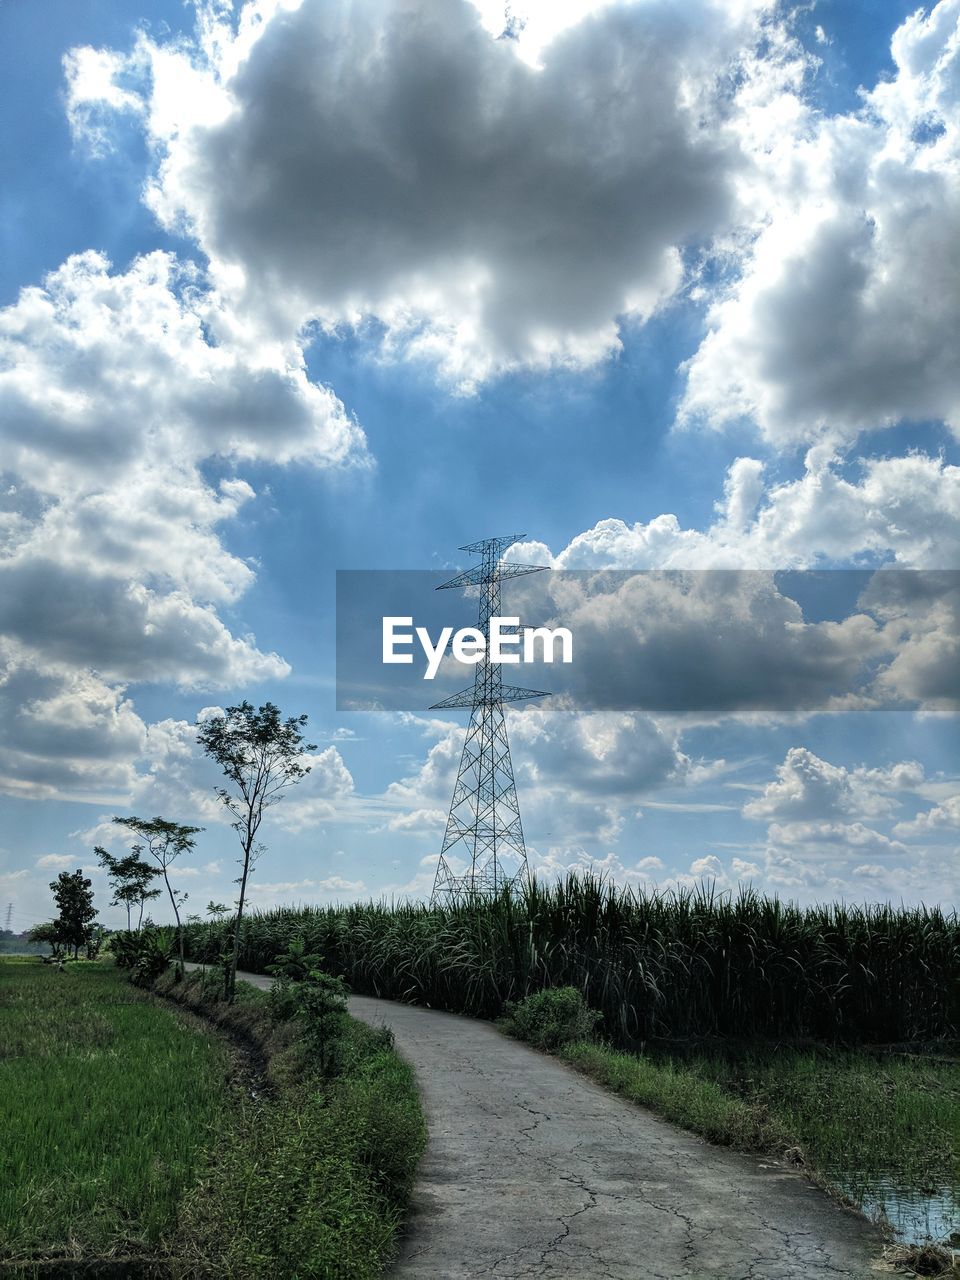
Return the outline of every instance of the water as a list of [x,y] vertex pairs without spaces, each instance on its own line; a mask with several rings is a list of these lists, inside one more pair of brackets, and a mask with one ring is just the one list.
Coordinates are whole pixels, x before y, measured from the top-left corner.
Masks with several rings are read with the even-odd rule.
[[833,1169],[828,1172],[830,1181],[853,1200],[869,1218],[889,1225],[898,1242],[906,1244],[944,1243],[955,1233],[960,1235],[960,1187],[945,1187],[923,1192],[914,1188],[906,1188],[893,1178]]

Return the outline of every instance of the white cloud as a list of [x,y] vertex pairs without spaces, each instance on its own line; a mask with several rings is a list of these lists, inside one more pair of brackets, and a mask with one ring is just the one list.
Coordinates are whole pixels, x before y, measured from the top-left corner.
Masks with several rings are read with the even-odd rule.
[[915,837],[928,837],[932,834],[943,831],[948,833],[960,827],[960,793],[947,798],[944,803],[918,813],[913,819],[897,823],[892,830],[896,837],[903,839]]
[[[630,712],[577,713],[559,698],[510,710],[507,721],[515,776],[521,796],[525,828],[542,833],[544,841],[566,849],[577,842],[597,839],[606,844],[615,844],[624,825],[623,807],[669,780],[682,781],[688,762],[652,718]],[[380,801],[391,815],[382,828],[413,839],[439,841],[452,796],[463,743],[464,725],[438,720],[423,720],[407,715],[406,723],[419,726],[430,742],[424,758],[404,777],[388,786]],[[412,880],[383,890],[400,894],[430,893],[437,853],[425,857],[424,883]],[[649,876],[657,859],[642,861],[641,870]]]
[[823,564],[871,563],[888,557],[903,568],[949,568],[960,561],[960,468],[923,454],[860,461],[860,476],[852,481],[842,474],[843,458],[827,448],[809,450],[803,475],[795,481],[763,486],[760,461],[742,457],[728,471],[716,522],[704,530],[682,527],[674,514],[665,513],[631,526],[618,519],[606,519],[576,537],[554,558],[542,544],[524,543],[514,557],[547,560],[556,568],[763,569],[814,567]]
[[74,865],[78,859],[72,855],[57,855],[51,854],[42,856],[37,859],[35,864],[37,868],[45,869],[47,868],[62,869]]
[[440,809],[416,809],[403,813],[399,813],[390,818],[386,826],[388,830],[407,832],[431,832],[442,831],[447,819],[447,813]]
[[342,893],[359,894],[364,892],[366,887],[363,880],[351,881],[339,876],[334,875],[319,881],[316,886],[324,893]]
[[740,882],[756,880],[760,878],[762,873],[760,867],[754,862],[734,857],[731,859],[730,866],[734,876]]
[[788,751],[775,779],[742,808],[745,818],[768,822],[762,858],[748,864],[737,857],[730,864],[739,879],[752,879],[760,888],[809,901],[826,897],[868,900],[949,901],[959,887],[957,859],[935,844],[905,846],[902,839],[929,834],[922,817],[890,826],[899,811],[922,793],[926,786],[920,765],[910,760],[879,767],[858,766],[850,769],[825,761],[807,749],[797,747]]
[[830,764],[804,747],[794,747],[788,751],[782,764],[777,767],[777,779],[768,784],[761,795],[745,804],[742,813],[750,819],[797,823],[813,820],[822,826],[835,818],[848,819],[890,816],[899,804],[893,792],[914,790],[923,782],[923,770],[917,762],[905,761],[886,768],[847,768]]
[[119,111],[142,112],[143,104],[140,95],[122,87],[119,81],[124,70],[124,59],[114,52],[83,46],[70,50],[64,57],[64,71],[68,83],[67,112],[71,130],[75,136],[81,136],[96,154],[111,150],[112,113]]
[[254,877],[248,884],[248,891],[251,904],[259,909],[266,909],[271,906],[298,901],[311,901],[318,892],[342,898],[354,899],[366,893],[366,886],[363,880],[349,880],[337,875],[318,880],[307,877],[297,880],[260,883]]
[[779,588],[773,573],[729,571],[719,572],[653,571],[621,574],[584,573],[545,577],[532,605],[522,597],[512,606],[530,617],[546,591],[548,608],[575,636],[575,659],[563,675],[563,686],[582,707],[640,709],[657,714],[716,716],[761,712],[800,713],[848,697],[857,690],[863,661],[885,652],[888,644],[876,620],[854,606],[841,621],[807,621],[799,604]]
[[[739,271],[708,307],[708,335],[690,362],[682,415],[718,426],[741,417],[755,421],[770,440],[783,445],[817,438],[850,439],[863,429],[908,420],[943,419],[960,432],[960,381],[955,354],[960,341],[957,305],[960,269],[955,249],[960,210],[960,122],[957,65],[960,52],[958,0],[942,0],[928,13],[919,8],[896,32],[891,45],[897,73],[865,95],[858,112],[830,117],[796,100],[793,120],[783,119],[777,136],[745,137],[756,162],[743,186],[744,208],[754,208],[754,238],[744,237]],[[754,126],[744,114],[733,127]]]
[[[293,341],[264,342],[209,286],[197,268],[158,251],[137,259],[125,273],[112,273],[104,256],[91,252],[76,255],[47,276],[43,287],[24,288],[18,301],[0,312],[0,401],[7,429],[7,468],[44,495],[100,494],[112,479],[134,478],[144,485],[158,466],[193,480],[188,497],[213,505],[216,496],[205,492],[189,467],[211,457],[334,465],[362,458],[363,436],[333,395],[307,379],[301,348]],[[224,499],[237,505],[251,492],[234,484]],[[182,495],[166,494],[173,515]],[[111,493],[106,503],[121,504],[124,495]]]
[[76,255],[0,313],[0,413],[4,419],[6,484],[0,525],[0,687],[7,707],[0,735],[0,787],[17,795],[118,801],[143,786],[133,762],[148,751],[145,726],[125,691],[145,680],[193,687],[240,686],[286,675],[290,668],[278,654],[259,651],[252,635],[233,635],[216,610],[235,603],[255,580],[252,566],[226,550],[218,528],[256,499],[251,485],[235,474],[210,482],[200,468],[214,462],[221,469],[253,461],[334,467],[365,459],[362,434],[330,391],[309,382],[298,343],[266,342],[250,334],[194,268],[160,252],[138,259],[123,273],[113,273],[102,255]]
[[272,814],[278,826],[287,831],[299,832],[329,821],[337,816],[339,807],[354,792],[354,780],[337,749],[332,745],[317,753],[304,755],[303,761],[310,769],[310,773],[285,795]]
[[909,702],[916,700],[927,713],[954,714],[960,707],[960,573],[953,571],[923,575],[888,573],[876,574],[864,596],[864,603],[885,622],[885,631],[896,639],[894,657],[877,675],[876,686],[880,694]]

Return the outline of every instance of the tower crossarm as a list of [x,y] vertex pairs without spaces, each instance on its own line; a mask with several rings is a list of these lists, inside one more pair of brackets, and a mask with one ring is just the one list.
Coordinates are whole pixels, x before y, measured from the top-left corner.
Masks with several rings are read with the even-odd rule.
[[513,533],[513,534],[479,540],[460,547],[459,550],[478,555],[498,555],[507,548],[520,541],[525,537],[525,533]]
[[479,585],[499,579],[508,579],[546,570],[547,566],[526,565],[509,562],[498,562],[492,569],[482,566],[476,566],[457,575],[448,581],[437,586],[436,590],[450,589],[473,585]]
[[488,704],[492,705],[498,702],[513,702],[549,696],[548,692],[535,690],[509,685],[498,685],[487,697],[473,687],[461,691],[431,705],[428,709],[453,709]]

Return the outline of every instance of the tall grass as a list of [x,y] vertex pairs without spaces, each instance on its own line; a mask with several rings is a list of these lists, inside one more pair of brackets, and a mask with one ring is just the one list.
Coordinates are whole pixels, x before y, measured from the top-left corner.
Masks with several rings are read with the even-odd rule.
[[[708,889],[645,895],[591,876],[572,875],[558,884],[531,883],[519,898],[465,902],[449,908],[369,903],[342,907],[282,908],[249,917],[241,931],[239,968],[259,972],[296,937],[304,937],[309,951],[321,954],[326,970],[344,976],[355,991],[487,1017],[498,1017],[506,1003],[546,987],[573,985],[604,1015],[604,1033],[622,1045],[650,1038],[722,1036],[805,1039],[847,1044],[928,1041],[960,1035],[960,920],[936,908],[832,905],[802,908],[745,889],[735,898]],[[214,960],[222,947],[222,926],[196,924],[187,929],[188,956],[195,960]]]

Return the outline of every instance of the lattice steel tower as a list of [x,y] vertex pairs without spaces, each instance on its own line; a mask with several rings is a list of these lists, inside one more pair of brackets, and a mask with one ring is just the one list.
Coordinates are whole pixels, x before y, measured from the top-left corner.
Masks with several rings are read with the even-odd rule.
[[[432,901],[435,905],[473,896],[494,897],[527,879],[527,860],[504,714],[504,703],[546,696],[542,692],[502,684],[500,664],[490,662],[489,627],[491,617],[500,616],[502,580],[540,571],[546,567],[502,562],[502,551],[526,535],[516,534],[484,540],[459,548],[481,557],[481,563],[441,585],[437,590],[476,586],[480,591],[478,629],[487,641],[483,658],[476,664],[474,686],[437,703],[431,709],[472,708],[435,879]],[[470,866],[464,875],[454,874],[446,857],[451,853],[462,856]]]

